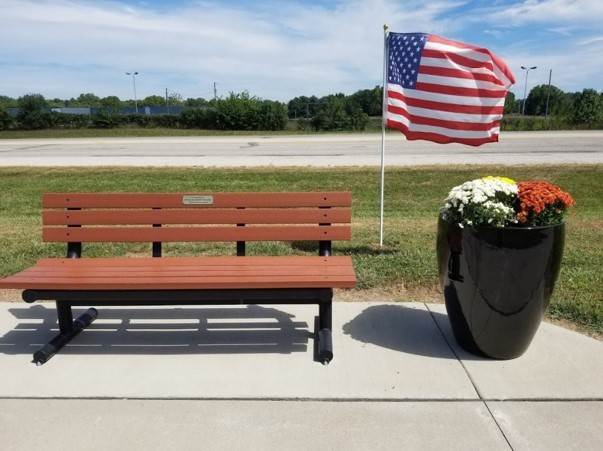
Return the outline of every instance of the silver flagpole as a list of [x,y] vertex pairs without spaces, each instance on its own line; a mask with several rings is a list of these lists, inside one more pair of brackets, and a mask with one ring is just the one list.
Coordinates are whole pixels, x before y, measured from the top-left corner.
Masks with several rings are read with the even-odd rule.
[[384,42],[383,65],[383,87],[382,110],[382,129],[381,152],[381,173],[380,196],[380,233],[379,244],[382,248],[384,237],[384,186],[385,140],[386,115],[387,103],[386,101],[387,95],[387,45],[388,27],[385,23],[383,27],[384,33]]

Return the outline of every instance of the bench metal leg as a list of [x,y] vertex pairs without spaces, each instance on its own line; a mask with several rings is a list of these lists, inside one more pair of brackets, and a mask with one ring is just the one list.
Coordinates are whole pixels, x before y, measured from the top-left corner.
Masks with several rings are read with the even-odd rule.
[[318,360],[325,365],[329,363],[333,358],[332,329],[332,300],[330,296],[329,299],[324,301],[319,304],[319,329],[316,335],[318,342]]
[[60,333],[56,336],[39,350],[33,354],[33,363],[39,366],[45,363],[78,334],[85,328],[89,326],[97,317],[99,312],[94,308],[90,308],[82,314],[74,321],[70,304],[66,302],[60,302],[56,302],[59,327]]

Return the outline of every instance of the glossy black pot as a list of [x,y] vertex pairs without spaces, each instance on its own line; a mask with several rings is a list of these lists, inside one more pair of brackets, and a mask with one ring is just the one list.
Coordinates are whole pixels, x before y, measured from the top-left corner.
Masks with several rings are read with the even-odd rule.
[[498,359],[511,359],[523,354],[531,342],[539,326],[550,299],[560,268],[564,245],[565,225],[527,228],[512,227],[504,228],[485,227],[481,228],[461,227],[456,223],[450,223],[440,218],[438,224],[437,251],[440,281],[444,294],[447,312],[457,342],[465,349],[475,354]]

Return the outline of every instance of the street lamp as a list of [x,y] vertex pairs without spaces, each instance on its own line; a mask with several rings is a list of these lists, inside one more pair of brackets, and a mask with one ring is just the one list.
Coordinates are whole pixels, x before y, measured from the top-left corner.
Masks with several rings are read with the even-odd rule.
[[525,115],[525,104],[526,102],[527,90],[528,74],[530,70],[538,69],[537,68],[537,66],[528,67],[524,66],[521,66],[521,69],[526,71],[525,79],[524,92],[523,98],[522,115]]
[[126,75],[130,76],[131,75],[132,76],[133,88],[134,93],[135,109],[136,114],[138,114],[137,100],[136,91],[136,86],[135,77],[140,73],[136,72],[126,72]]

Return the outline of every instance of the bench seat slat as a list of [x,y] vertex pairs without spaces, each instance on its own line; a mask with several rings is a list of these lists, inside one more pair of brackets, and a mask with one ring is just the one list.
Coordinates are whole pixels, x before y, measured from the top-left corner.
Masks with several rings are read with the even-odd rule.
[[144,257],[103,257],[71,259],[67,258],[44,258],[39,260],[34,267],[38,268],[46,266],[101,267],[117,267],[121,268],[132,267],[166,267],[189,266],[234,266],[238,267],[247,266],[285,266],[318,265],[327,264],[331,266],[350,265],[350,256],[342,256],[338,255],[326,257],[308,256],[295,256],[252,256],[238,257],[232,256],[172,257],[168,256],[160,258]]
[[[71,279],[62,279],[54,283],[46,282],[33,282],[27,289],[50,290],[168,290],[224,289],[254,289],[285,288],[353,288],[355,284],[355,279],[351,277],[333,276],[322,276],[317,278],[299,277],[295,279],[287,277],[274,277],[254,278],[247,280],[240,278],[223,278],[208,279],[197,281],[189,278],[173,279],[168,282],[156,282],[151,285],[148,279],[132,279],[120,281],[110,281],[110,283],[84,283]],[[20,288],[20,286],[7,286],[7,288]]]
[[162,228],[142,227],[84,227],[80,228],[54,227],[43,227],[43,240],[49,242],[192,242],[267,241],[324,240],[349,240],[351,236],[351,226],[284,226],[224,227],[166,227]]
[[127,225],[174,224],[305,224],[332,223],[351,223],[351,209],[338,207],[330,209],[307,208],[299,209],[270,209],[266,208],[241,210],[234,209],[186,210],[106,210],[81,210],[77,211],[57,210],[47,210],[43,212],[43,225]]
[[[55,259],[55,266],[48,265],[50,259],[44,259],[45,265],[37,265],[0,281],[0,288],[11,288],[53,290],[127,290],[142,289],[146,290],[191,289],[270,288],[347,288],[355,286],[355,278],[351,257],[270,257],[275,260],[288,261],[290,266],[261,265],[242,267],[232,266],[226,269],[200,265],[198,269],[192,270],[187,266],[174,267],[167,264],[162,268],[160,264],[149,270],[148,259],[133,259],[125,257],[112,259],[115,264],[111,267],[107,261],[107,266],[76,266],[76,261],[68,259]],[[230,257],[234,264],[249,257]],[[128,272],[121,271],[120,262],[127,263]],[[139,260],[139,271],[131,262]],[[197,257],[193,259],[202,262],[206,257]],[[296,265],[291,263],[300,258]],[[59,264],[67,260],[68,264]]]
[[[279,267],[266,267],[220,268],[189,269],[189,267],[181,267],[175,270],[166,268],[144,268],[126,271],[121,268],[114,268],[90,269],[81,271],[74,269],[67,269],[60,272],[61,276],[72,278],[99,279],[110,278],[153,277],[161,278],[168,277],[202,277],[225,276],[248,276],[267,275],[281,276],[328,275],[350,275],[350,271],[346,266],[326,267],[313,267],[301,266]],[[40,279],[46,278],[51,279],[57,277],[57,271],[39,271],[31,268],[13,277],[23,279],[33,278]]]
[[[263,192],[259,193],[128,193],[44,193],[42,202],[43,208],[226,208],[253,208],[280,207],[284,208],[301,207],[350,207],[352,198],[350,192]],[[183,202],[183,196],[211,196],[214,203],[186,205]]]

